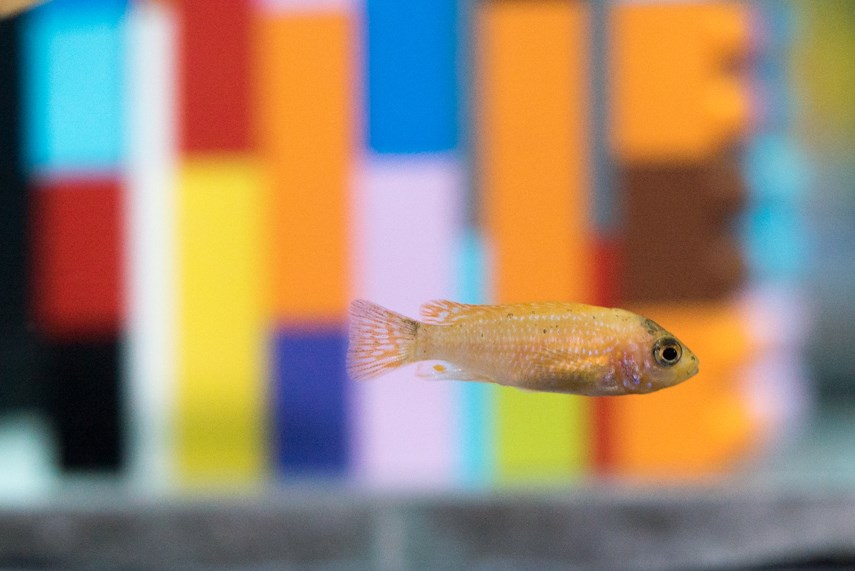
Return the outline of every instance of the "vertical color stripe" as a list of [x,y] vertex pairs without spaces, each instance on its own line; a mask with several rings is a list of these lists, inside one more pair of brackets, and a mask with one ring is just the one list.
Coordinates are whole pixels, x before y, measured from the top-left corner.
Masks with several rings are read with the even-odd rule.
[[0,20],[0,53],[4,54],[0,61],[0,104],[0,185],[0,215],[3,219],[0,229],[0,267],[5,268],[0,278],[0,326],[6,334],[16,327],[23,333],[27,314],[27,206],[27,187],[23,169],[20,145],[23,124],[20,119],[22,104],[20,91],[22,70],[20,45],[23,28],[19,19]]
[[[482,199],[487,230],[494,252],[494,296],[500,302],[554,299],[582,301],[592,298],[589,256],[589,205],[587,183],[587,38],[586,9],[582,3],[550,1],[482,3],[475,23],[479,70],[479,147]],[[539,480],[565,477],[582,469],[587,451],[586,402],[574,397],[528,393],[504,388],[498,395],[498,475],[505,480]]]
[[[759,113],[766,128],[777,129],[787,129],[795,115],[794,92],[791,86],[794,79],[791,67],[794,59],[793,49],[794,37],[807,37],[802,28],[803,22],[797,25],[798,15],[794,5],[788,3],[781,4],[772,0],[764,0],[755,4],[750,16],[752,21],[752,43],[755,48],[754,57],[756,64],[754,71],[757,81],[751,88],[760,92],[755,94],[755,100],[761,100],[762,109]],[[758,36],[762,37],[762,41],[757,41]]]
[[[493,482],[496,469],[496,435],[495,410],[497,394],[500,389],[496,386],[484,383],[463,383],[460,387],[460,404],[459,408],[461,436],[460,457],[459,461],[462,483],[468,486],[483,486]],[[489,266],[486,248],[481,235],[473,228],[469,228],[462,236],[459,244],[457,273],[458,279],[458,302],[477,304],[486,302],[488,282],[487,270]]]
[[51,473],[46,469],[34,480],[22,480],[33,474],[21,473],[42,468],[39,461],[48,461],[53,451],[49,445],[33,449],[23,448],[18,454],[12,450],[16,442],[24,442],[45,433],[39,418],[16,420],[14,410],[30,410],[39,405],[43,392],[42,380],[39,369],[43,358],[30,323],[30,274],[28,204],[30,195],[23,167],[21,146],[23,122],[21,118],[22,104],[21,87],[23,70],[21,60],[23,23],[20,18],[0,19],[0,92],[0,200],[0,287],[0,380],[0,400],[3,410],[10,412],[0,425],[0,438],[7,442],[2,462],[0,482],[1,494],[10,499],[32,496],[32,492],[42,490]]
[[343,476],[347,467],[349,442],[348,433],[346,390],[347,380],[344,365],[347,338],[343,326],[333,327],[304,326],[279,329],[274,342],[274,421],[276,460],[279,468],[284,475],[309,477],[328,476]]
[[211,157],[204,159],[186,159],[180,167],[178,204],[179,306],[177,414],[176,418],[178,467],[185,481],[212,484],[255,481],[265,467],[266,354],[265,290],[262,179],[256,163],[246,158]]
[[300,13],[295,15],[280,14],[263,17],[259,24],[256,58],[259,92],[258,133],[262,157],[272,176],[273,191],[270,212],[272,227],[272,247],[271,251],[273,310],[277,322],[316,320],[341,320],[346,310],[348,298],[347,278],[348,270],[347,234],[348,228],[347,195],[352,179],[354,92],[352,67],[355,61],[353,16],[345,13]]
[[245,151],[251,147],[250,98],[251,0],[174,0],[178,19],[179,90],[180,147],[184,152],[206,152]]
[[[460,226],[462,178],[458,163],[448,156],[428,160],[374,157],[365,163],[357,185],[355,198],[354,275],[356,295],[370,299],[391,309],[416,317],[421,304],[431,299],[449,297],[454,291],[454,254]],[[355,465],[359,479],[369,484],[420,487],[450,484],[456,476],[458,432],[457,421],[457,384],[417,379],[411,366],[374,380],[354,385]]]
[[593,201],[592,211],[598,236],[612,238],[618,235],[620,228],[620,215],[618,191],[614,183],[614,166],[610,143],[612,81],[610,52],[611,46],[610,37],[612,2],[591,2],[589,45],[588,53],[590,58],[589,76],[590,86],[590,98],[589,113],[591,129],[589,138],[591,150],[591,181]]
[[[611,112],[610,34],[612,2],[591,2],[591,26],[589,55],[590,59],[589,75],[591,88],[590,107],[591,187],[592,191],[595,244],[593,287],[595,304],[608,307],[618,306],[618,242],[621,232],[620,200],[615,181],[614,162],[610,146]],[[609,398],[598,398],[591,401],[592,428],[591,457],[594,471],[605,472],[611,464],[610,456],[613,445],[610,428],[612,411]]]
[[368,144],[373,151],[383,153],[421,153],[451,150],[457,146],[458,136],[458,61],[458,9],[456,0],[366,0],[367,18],[367,64]]
[[21,116],[23,110],[22,77],[24,73],[22,57],[23,53],[22,39],[24,28],[21,18],[0,19],[0,53],[4,54],[0,62],[0,84],[3,88],[0,92],[0,154],[3,158],[0,168],[5,175],[12,173],[21,173],[23,165],[21,147],[23,122]]
[[87,3],[68,0],[54,0],[36,8],[26,16],[25,44],[26,158],[29,167],[40,170],[87,171],[117,168],[123,149],[123,65],[125,0],[116,0]]
[[127,258],[128,336],[127,361],[129,380],[125,395],[129,421],[129,469],[134,482],[148,489],[157,489],[167,485],[174,475],[173,431],[170,423],[174,405],[175,357],[175,219],[176,134],[174,125],[175,105],[173,95],[175,84],[175,32],[174,15],[167,4],[156,2],[135,3],[129,14],[127,74],[129,79],[127,180],[128,188],[126,254]]

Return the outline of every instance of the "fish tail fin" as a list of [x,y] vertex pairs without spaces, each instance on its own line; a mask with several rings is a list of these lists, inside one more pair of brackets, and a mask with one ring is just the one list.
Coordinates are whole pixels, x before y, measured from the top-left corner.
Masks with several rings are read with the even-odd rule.
[[354,300],[350,306],[349,345],[346,360],[348,374],[354,380],[367,380],[381,375],[401,366],[415,361],[415,344],[420,322],[384,308],[367,300]]

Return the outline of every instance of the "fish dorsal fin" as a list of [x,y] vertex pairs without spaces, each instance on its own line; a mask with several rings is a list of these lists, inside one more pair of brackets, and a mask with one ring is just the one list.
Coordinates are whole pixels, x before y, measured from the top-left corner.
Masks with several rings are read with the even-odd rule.
[[545,302],[506,304],[502,305],[477,305],[465,304],[447,300],[433,300],[421,305],[420,314],[426,323],[439,324],[448,324],[453,323],[462,318],[472,318],[477,319],[482,318],[493,319],[526,315],[531,313],[558,312],[567,310],[568,306],[574,306],[582,308],[587,307],[580,304],[569,304],[558,302]]
[[451,323],[463,316],[468,314],[471,310],[477,307],[470,305],[447,300],[433,300],[423,304],[420,308],[420,314],[425,322],[437,324],[442,323]]

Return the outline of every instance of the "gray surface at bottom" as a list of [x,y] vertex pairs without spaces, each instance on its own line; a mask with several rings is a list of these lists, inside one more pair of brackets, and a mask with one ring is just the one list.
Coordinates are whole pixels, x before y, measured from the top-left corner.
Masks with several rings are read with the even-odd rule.
[[639,490],[579,489],[545,493],[452,494],[414,497],[360,494],[351,491],[289,488],[242,500],[128,500],[109,494],[70,498],[39,507],[0,510],[0,569],[392,569],[706,569],[767,568],[803,561],[855,561],[855,493],[740,488]]

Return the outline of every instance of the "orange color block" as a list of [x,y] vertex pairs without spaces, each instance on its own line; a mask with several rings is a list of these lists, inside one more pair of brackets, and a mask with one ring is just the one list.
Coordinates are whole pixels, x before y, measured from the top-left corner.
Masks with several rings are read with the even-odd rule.
[[[481,203],[492,261],[493,302],[547,300],[585,301],[592,299],[593,281],[590,253],[590,209],[587,136],[588,64],[587,7],[583,2],[530,1],[499,1],[480,3],[476,15],[478,146]],[[499,389],[496,399],[497,470],[500,481],[535,482],[563,480],[584,470],[588,458],[588,403],[581,398]]]
[[269,215],[272,226],[273,312],[279,322],[311,319],[338,319],[345,312],[348,299],[348,244],[347,192],[351,174],[351,158],[354,154],[355,78],[355,33],[352,14],[331,12],[303,13],[268,14],[258,17],[255,61],[258,90],[256,129],[261,155],[273,183]]
[[620,158],[625,161],[653,161],[696,160],[707,157],[731,142],[747,129],[750,114],[748,84],[738,69],[749,48],[750,18],[748,6],[735,2],[700,2],[696,3],[621,3],[612,10],[612,64],[614,99],[613,143]]
[[479,86],[482,194],[486,228],[494,250],[495,302],[511,302],[550,299],[580,301],[589,300],[592,294],[590,199],[587,184],[588,179],[587,116],[588,81],[585,11],[582,3],[541,1],[533,2],[492,2],[484,7],[479,29],[481,74]]
[[624,397],[610,401],[612,422],[611,433],[613,467],[616,472],[645,477],[672,478],[699,476],[722,470],[749,450],[754,442],[758,424],[742,391],[743,368],[758,349],[738,305],[717,303],[691,306],[656,306],[632,308],[672,331],[698,355],[700,362],[700,373],[685,383],[650,395]]

